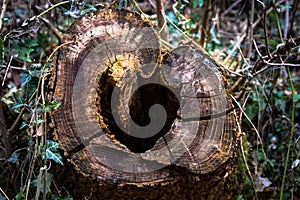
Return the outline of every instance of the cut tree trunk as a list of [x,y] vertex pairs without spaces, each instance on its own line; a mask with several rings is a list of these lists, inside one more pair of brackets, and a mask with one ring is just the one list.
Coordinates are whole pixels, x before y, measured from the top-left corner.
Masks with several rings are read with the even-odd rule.
[[159,38],[149,22],[142,20],[139,15],[123,10],[112,11],[107,9],[85,15],[75,21],[66,34],[56,63],[54,98],[62,103],[59,109],[54,113],[55,135],[65,153],[66,165],[65,175],[58,178],[76,199],[90,198],[95,199],[233,199],[243,183],[243,173],[238,162],[237,129],[237,120],[231,100],[226,91],[226,82],[217,64],[199,47],[191,41],[169,50],[161,45]]

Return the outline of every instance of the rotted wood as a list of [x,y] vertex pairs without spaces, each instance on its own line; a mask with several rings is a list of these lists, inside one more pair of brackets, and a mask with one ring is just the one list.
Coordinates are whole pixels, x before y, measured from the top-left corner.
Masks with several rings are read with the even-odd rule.
[[[61,47],[57,61],[55,74],[56,84],[54,98],[63,104],[54,114],[55,134],[73,170],[81,179],[76,178],[78,191],[77,196],[89,196],[92,190],[93,198],[130,198],[137,197],[146,199],[169,198],[231,198],[236,192],[237,187],[233,173],[236,164],[237,132],[237,121],[231,101],[225,89],[226,83],[216,64],[203,50],[192,43],[181,45],[169,52],[162,53],[162,48],[157,34],[150,23],[145,21],[137,14],[123,10],[101,10],[81,17],[72,25],[64,37],[63,43],[70,43]],[[150,136],[145,127],[155,121],[159,123],[165,119],[167,120],[160,129]],[[149,109],[156,104],[162,105],[166,111],[166,115],[149,116]],[[129,134],[135,131],[140,135]]]

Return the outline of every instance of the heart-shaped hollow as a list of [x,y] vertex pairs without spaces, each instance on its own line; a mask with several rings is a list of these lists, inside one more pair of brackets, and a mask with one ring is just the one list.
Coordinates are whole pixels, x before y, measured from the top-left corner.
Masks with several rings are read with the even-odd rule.
[[[137,73],[135,77],[128,82],[121,84],[126,84],[126,90],[123,86],[117,91],[118,95],[114,95],[115,99],[112,99],[112,94],[117,83],[112,75],[111,70],[107,70],[105,74],[103,74],[98,86],[98,94],[100,98],[96,99],[101,102],[96,102],[96,105],[100,107],[98,111],[99,116],[102,116],[100,123],[105,123],[105,126],[109,128],[106,132],[110,138],[114,138],[127,147],[131,151],[135,153],[143,153],[152,148],[156,143],[158,139],[159,139],[169,132],[170,128],[177,116],[177,111],[180,106],[180,103],[178,97],[179,89],[176,90],[177,96],[161,82],[161,84],[155,83],[146,83],[152,78],[145,78]],[[162,128],[158,132],[153,134],[151,130],[147,129],[151,135],[147,136],[141,137],[142,134],[146,134],[145,131],[135,130],[131,123],[118,125],[114,119],[113,112],[120,122],[127,123],[119,118],[126,116],[127,117],[131,117],[134,123],[138,126],[144,127],[151,123],[151,119],[149,113],[150,108],[156,104],[162,105],[167,114],[167,119]],[[147,82],[133,92],[131,96],[126,93],[128,90],[132,90],[133,85],[137,83],[134,81]],[[124,113],[126,110],[124,103],[120,101],[128,102],[129,114]],[[136,137],[131,133],[135,131],[139,131]],[[159,76],[159,74],[155,73],[151,76]],[[159,114],[153,117],[156,118],[160,118]],[[126,127],[123,131],[120,126]],[[159,146],[163,146],[163,144],[158,144]],[[124,99],[129,98],[131,99]]]

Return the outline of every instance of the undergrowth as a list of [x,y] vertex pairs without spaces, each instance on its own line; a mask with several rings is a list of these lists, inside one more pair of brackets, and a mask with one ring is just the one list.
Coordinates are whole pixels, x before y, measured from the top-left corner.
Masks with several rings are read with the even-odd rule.
[[[300,72],[300,25],[296,19],[300,17],[299,1],[253,1],[209,1],[199,0],[184,1],[166,1],[164,5],[168,30],[169,46],[176,46],[182,35],[188,36],[204,47],[213,58],[223,65],[228,74],[227,78],[230,84],[228,89],[236,104],[243,136],[242,144],[245,163],[249,166],[244,190],[240,192],[237,199],[295,199],[300,198]],[[2,150],[0,154],[0,199],[73,199],[63,188],[57,188],[51,170],[56,165],[63,165],[64,163],[58,144],[48,133],[49,127],[49,116],[54,110],[59,108],[60,103],[46,96],[46,92],[51,83],[52,57],[62,40],[62,36],[73,21],[82,14],[106,7],[105,2],[64,1],[52,4],[46,1],[37,3],[20,1],[2,1],[3,15],[0,39],[0,82],[1,86],[0,95],[1,99],[0,110],[0,146]],[[155,23],[157,23],[153,1],[128,2],[128,9],[134,10]]]

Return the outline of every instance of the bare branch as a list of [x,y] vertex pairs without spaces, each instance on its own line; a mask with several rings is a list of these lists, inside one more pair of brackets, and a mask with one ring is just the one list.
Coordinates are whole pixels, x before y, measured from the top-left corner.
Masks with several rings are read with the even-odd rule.
[[288,37],[291,37],[292,33],[293,24],[295,17],[297,9],[299,4],[299,0],[296,0],[295,5],[293,7],[293,13],[290,25],[289,34],[288,32]]
[[164,41],[168,42],[168,29],[165,17],[165,14],[164,7],[161,0],[156,0],[157,20],[158,18],[158,26],[160,30],[159,31],[161,37]]
[[0,33],[2,29],[2,24],[3,26],[2,22],[4,18],[6,11],[8,3],[9,0],[3,0],[1,11],[0,18]]
[[205,0],[204,7],[204,14],[201,21],[201,31],[200,46],[203,47],[204,47],[204,44],[207,33],[207,30],[208,16],[210,10],[211,4],[211,0],[207,0],[206,2]]

